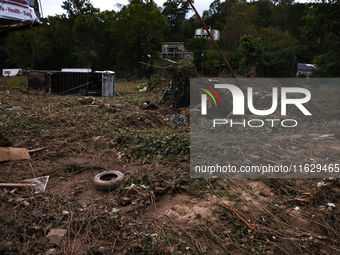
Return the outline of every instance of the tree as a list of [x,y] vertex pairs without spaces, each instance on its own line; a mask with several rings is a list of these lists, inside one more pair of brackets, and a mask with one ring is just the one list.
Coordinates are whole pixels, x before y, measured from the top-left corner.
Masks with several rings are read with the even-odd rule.
[[71,18],[76,17],[79,15],[89,14],[90,15],[95,15],[99,13],[99,9],[94,7],[91,2],[90,0],[67,0],[65,1],[64,1],[62,6],[61,7],[66,10],[69,17]]
[[14,32],[7,38],[6,45],[7,50],[10,57],[10,61],[16,65],[21,68],[29,68],[33,69],[36,68],[35,62],[36,58],[36,42],[35,37],[34,30],[27,30],[21,31]]
[[298,47],[299,41],[294,37],[287,31],[283,32],[280,28],[268,27],[270,28],[262,28],[258,30],[257,35],[257,36],[261,38],[261,42],[260,43],[262,50],[272,58],[275,57],[276,53],[281,49],[284,48],[288,48],[291,50],[295,51]]
[[228,49],[235,50],[237,49],[240,38],[244,35],[255,35],[256,29],[255,25],[258,15],[257,11],[255,6],[251,6],[245,2],[239,2],[232,5],[228,10],[227,24],[225,26],[221,34],[222,39],[226,44]]
[[208,73],[206,74],[217,76],[221,73],[222,69],[222,63],[223,61],[221,56],[214,48],[210,48],[205,54],[205,60],[204,65],[205,73]]
[[339,77],[340,73],[339,69],[340,63],[340,14],[339,16],[340,8],[340,1],[330,0],[319,3],[314,3],[308,11],[305,17],[306,22],[305,26],[301,29],[303,38],[309,46],[312,53],[316,55],[313,61],[316,65],[317,69],[317,74],[322,77]]
[[117,67],[123,70],[138,71],[138,76],[141,77],[144,75],[144,71],[138,61],[148,62],[159,57],[159,52],[161,48],[161,43],[164,38],[164,34],[167,28],[166,24],[166,20],[162,15],[156,4],[152,1],[144,2],[138,0],[134,0],[124,7],[116,14],[116,18],[110,27],[110,35],[114,41],[113,49],[114,48],[117,60],[116,67]]
[[268,0],[260,0],[252,3],[256,8],[258,13],[258,17],[256,21],[257,26],[258,28],[265,27],[269,27],[272,23],[273,20],[272,15],[275,6],[272,1]]
[[202,25],[197,16],[195,15],[194,15],[188,19],[185,20],[183,24],[183,34],[184,40],[188,39],[188,40],[193,38],[195,34],[195,29],[202,27]]
[[11,62],[10,64],[9,59],[6,47],[6,42],[4,38],[0,38],[0,69],[7,68],[11,66]]
[[259,44],[260,40],[260,38],[256,39],[253,39],[253,37],[248,35],[245,35],[241,37],[238,49],[240,53],[244,54],[243,55],[242,60],[240,63],[239,68],[239,72],[242,74],[249,72],[252,67],[256,67],[256,71],[261,75],[263,74],[264,60],[264,55],[262,49]]
[[222,30],[226,23],[229,9],[234,4],[238,2],[239,1],[233,0],[227,0],[223,2],[219,0],[215,0],[209,5],[209,10],[205,10],[203,13],[203,17],[202,17],[206,24],[210,25],[215,29]]
[[36,58],[35,62],[36,68],[43,69],[57,70],[64,67],[71,67],[75,66],[76,59],[75,50],[75,42],[72,31],[72,22],[64,15],[55,15],[42,20],[44,25],[35,29],[34,30],[36,41]]
[[78,62],[79,66],[90,68],[92,67],[96,61],[98,56],[96,52],[98,47],[97,46],[97,42],[99,42],[98,37],[100,33],[97,28],[98,19],[89,15],[85,14],[80,14],[76,19],[74,23],[73,30],[72,30],[76,43],[77,43],[76,52],[78,58]]
[[178,41],[182,39],[182,35],[181,30],[183,23],[184,23],[186,14],[190,9],[188,1],[176,0],[167,0],[163,5],[163,9],[162,14],[166,19],[170,27],[170,31],[166,37],[166,40],[171,41]]
[[291,77],[295,77],[295,76],[297,69],[297,61],[294,52],[289,49],[280,49],[277,53],[274,59],[268,63],[267,68],[267,75],[265,75],[269,77],[282,78]]
[[188,45],[189,49],[193,52],[194,60],[193,62],[196,67],[196,68],[200,70],[204,64],[203,61],[203,55],[201,54],[204,54],[203,51],[207,52],[209,46],[209,42],[207,39],[203,38],[192,38]]

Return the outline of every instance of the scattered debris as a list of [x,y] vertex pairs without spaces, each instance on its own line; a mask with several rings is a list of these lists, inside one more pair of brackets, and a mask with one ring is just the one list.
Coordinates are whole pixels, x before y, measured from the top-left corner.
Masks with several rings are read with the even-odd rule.
[[232,212],[240,219],[251,229],[255,232],[256,232],[256,229],[252,226],[237,213],[237,212],[223,204],[219,203],[218,205],[219,205]]
[[53,243],[58,245],[62,240],[67,233],[67,230],[63,229],[51,229],[47,236],[45,237],[49,238],[51,244],[52,243]]
[[186,116],[184,115],[182,115],[177,113],[175,114],[169,114],[165,117],[169,118],[170,122],[177,124],[186,125],[188,125],[188,120]]
[[25,110],[20,106],[13,106],[12,108],[8,108],[5,110],[14,110],[18,111]]
[[154,194],[161,195],[165,193],[166,189],[165,188],[157,187],[156,187],[154,191]]
[[294,211],[301,211],[301,210],[298,206],[292,209],[296,210]]
[[28,151],[29,153],[33,153],[37,152],[42,151],[48,148],[48,146],[40,148],[37,149],[29,150]]
[[123,179],[124,181],[124,174],[118,171],[107,171],[96,175],[94,178],[94,184],[96,189],[103,191],[112,191],[117,188],[120,184]]
[[333,134],[326,134],[325,135],[321,135],[319,136],[320,138],[331,137],[335,135]]
[[36,217],[40,217],[44,215],[43,212],[43,210],[41,209],[38,210],[33,212],[32,215],[32,216]]
[[17,147],[31,140],[30,139],[29,137],[28,139],[26,139],[22,141],[15,144],[14,147]]
[[53,248],[49,250],[44,254],[47,255],[54,255],[58,254],[58,251],[54,248]]
[[38,177],[30,179],[24,180],[24,182],[32,183],[31,184],[34,189],[36,194],[37,193],[44,192],[46,188],[49,178],[49,176],[40,176],[42,177]]
[[116,213],[120,211],[120,209],[118,208],[113,208],[111,212],[112,213]]
[[143,109],[148,110],[155,110],[159,108],[159,107],[152,103],[150,104],[149,104]]
[[93,140],[95,149],[100,149],[104,150],[108,148],[108,146],[107,142],[104,138],[103,136],[96,136],[98,137],[94,137]]
[[308,202],[308,203],[312,201],[313,197],[314,196],[310,193],[302,193],[301,195],[295,198],[297,201],[304,202]]

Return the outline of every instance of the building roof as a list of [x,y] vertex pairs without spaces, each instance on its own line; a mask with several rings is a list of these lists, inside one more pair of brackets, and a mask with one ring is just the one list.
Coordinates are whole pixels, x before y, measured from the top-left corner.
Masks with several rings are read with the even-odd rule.
[[298,63],[298,68],[297,66],[298,71],[313,71],[315,68],[316,67],[312,64],[300,63]]

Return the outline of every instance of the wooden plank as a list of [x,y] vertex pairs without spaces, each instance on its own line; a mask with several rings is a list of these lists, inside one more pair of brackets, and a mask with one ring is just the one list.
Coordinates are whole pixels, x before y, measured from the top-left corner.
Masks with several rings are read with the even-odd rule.
[[5,161],[10,161],[27,159],[31,159],[27,149],[25,148],[20,148],[4,147],[0,147],[0,162]]
[[37,185],[35,184],[29,184],[13,183],[0,183],[0,187],[13,187],[11,188],[20,187],[34,187]]

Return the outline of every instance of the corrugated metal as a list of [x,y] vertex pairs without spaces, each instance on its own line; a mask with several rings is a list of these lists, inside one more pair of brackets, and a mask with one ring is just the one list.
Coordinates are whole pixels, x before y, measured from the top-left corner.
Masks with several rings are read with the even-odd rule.
[[52,92],[65,95],[70,94],[77,94],[88,95],[88,93],[94,95],[96,94],[100,96],[102,93],[102,73],[96,73],[62,72],[57,72],[52,75]]

